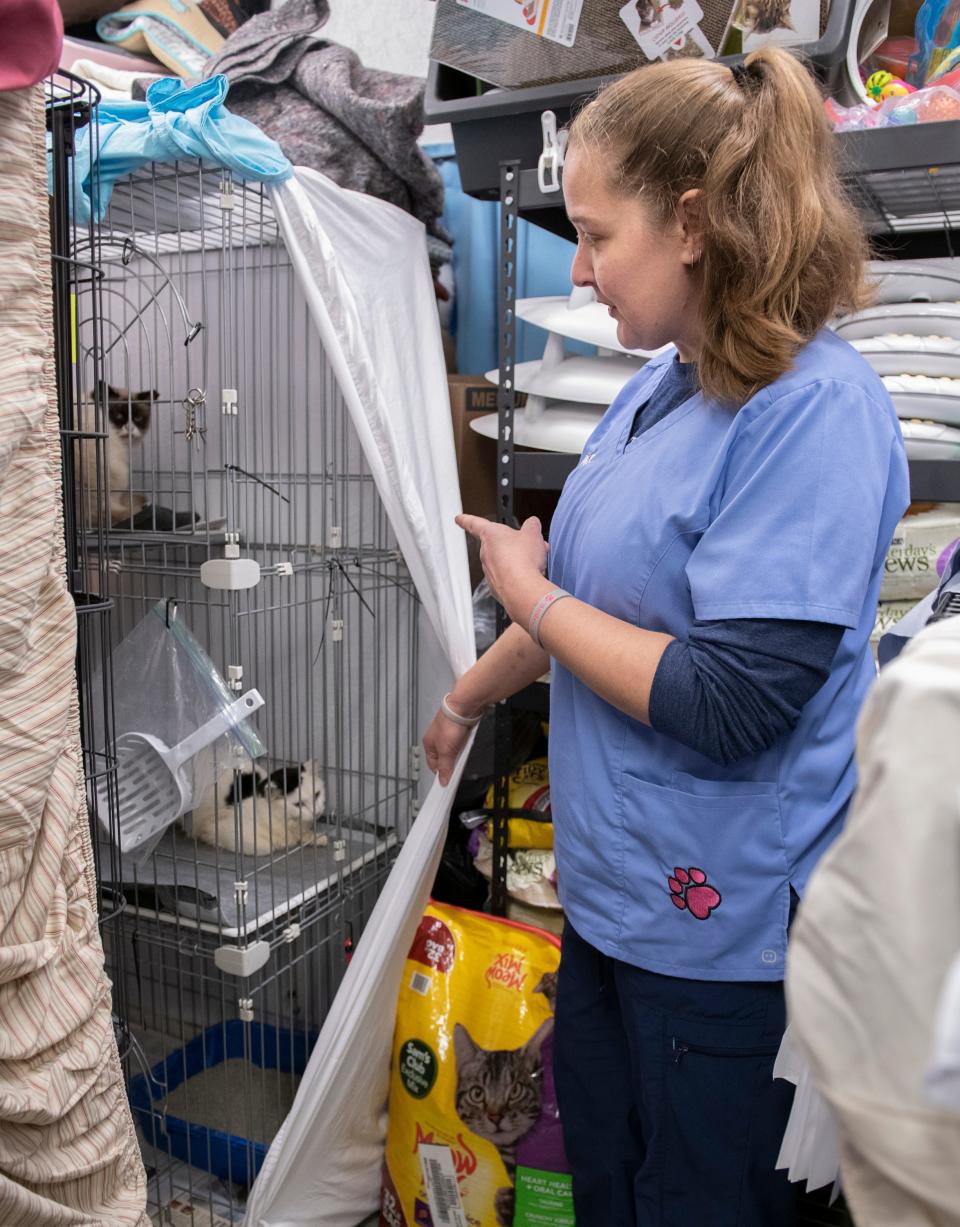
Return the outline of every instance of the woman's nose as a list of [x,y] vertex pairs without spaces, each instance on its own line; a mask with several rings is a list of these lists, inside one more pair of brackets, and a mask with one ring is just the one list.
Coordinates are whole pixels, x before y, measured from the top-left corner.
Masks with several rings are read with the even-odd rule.
[[582,245],[578,244],[571,268],[571,280],[576,287],[594,285],[592,274],[592,267],[590,259],[583,249]]

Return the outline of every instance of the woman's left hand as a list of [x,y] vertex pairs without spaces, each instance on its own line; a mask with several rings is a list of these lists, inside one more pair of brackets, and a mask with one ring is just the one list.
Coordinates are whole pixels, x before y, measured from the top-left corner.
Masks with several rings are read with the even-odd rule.
[[527,518],[519,530],[472,515],[462,514],[456,517],[457,524],[480,541],[480,559],[484,572],[496,598],[503,606],[512,620],[525,626],[533,605],[542,593],[548,548],[542,534],[540,520],[535,517]]

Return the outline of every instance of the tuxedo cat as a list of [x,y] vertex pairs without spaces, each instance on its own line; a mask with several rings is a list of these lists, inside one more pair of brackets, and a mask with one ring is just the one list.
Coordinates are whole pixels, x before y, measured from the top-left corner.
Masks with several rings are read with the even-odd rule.
[[210,791],[193,811],[185,826],[191,837],[228,851],[238,851],[236,805],[239,801],[240,850],[244,853],[258,856],[298,846],[324,846],[328,836],[317,829],[324,814],[325,786],[313,763],[306,762],[294,767],[283,767],[269,773],[257,764],[239,773],[239,780],[230,769],[222,775],[217,788]]
[[[150,424],[152,403],[158,399],[159,393],[154,390],[131,392],[127,389],[113,387],[101,381],[99,385],[99,401],[107,410],[106,429],[107,433],[106,448],[110,525],[130,527],[133,520],[148,502],[145,496],[131,490],[131,451],[142,439]],[[98,499],[97,443],[93,440],[85,439],[79,442],[77,481],[83,486],[85,526],[91,528],[97,527]],[[82,406],[80,430],[89,433],[96,431],[98,426],[95,412],[94,393],[90,393]]]
[[463,1025],[456,1023],[453,1036],[456,1071],[455,1105],[459,1118],[469,1130],[495,1146],[508,1173],[510,1186],[498,1189],[494,1200],[498,1227],[512,1227],[514,1217],[516,1156],[517,1144],[536,1124],[541,1114],[543,1085],[541,1047],[553,1029],[553,1018],[545,1020],[531,1038],[519,1048],[510,1050],[490,1050],[482,1048],[475,1043]]

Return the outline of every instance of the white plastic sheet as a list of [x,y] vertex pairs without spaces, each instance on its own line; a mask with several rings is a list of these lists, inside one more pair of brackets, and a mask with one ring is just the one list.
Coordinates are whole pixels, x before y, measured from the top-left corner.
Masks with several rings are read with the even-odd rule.
[[[373,198],[345,191],[315,172],[300,168],[293,179],[273,190],[273,204],[323,346],[335,372],[375,482],[423,604],[453,674],[462,673],[475,659],[469,578],[465,542],[453,519],[461,508],[440,333],[423,227],[402,211]],[[325,1023],[288,1118],[274,1142],[248,1201],[246,1227],[353,1227],[377,1206],[385,1126],[390,1052],[397,992],[405,958],[432,882],[460,769],[446,788],[433,785],[376,906]]]
[[791,1182],[805,1181],[807,1190],[811,1192],[828,1184],[832,1185],[832,1201],[839,1189],[840,1153],[836,1122],[830,1107],[814,1086],[809,1064],[795,1043],[788,1025],[774,1065],[773,1077],[792,1082],[796,1088],[792,1108],[778,1158],[777,1169],[785,1169]]

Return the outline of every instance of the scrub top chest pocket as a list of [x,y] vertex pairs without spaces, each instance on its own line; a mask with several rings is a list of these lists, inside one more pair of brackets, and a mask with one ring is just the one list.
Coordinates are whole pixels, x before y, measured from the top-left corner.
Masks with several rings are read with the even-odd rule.
[[[637,406],[646,399],[646,393],[615,412],[615,405],[566,482],[551,529],[551,580],[586,602],[636,626],[643,606],[643,627],[684,636],[694,615],[688,587],[681,573],[710,517],[711,475],[717,452],[732,423],[729,413],[710,408],[698,394],[639,437],[629,441],[629,432]],[[663,579],[650,584],[663,564],[667,569]]]

